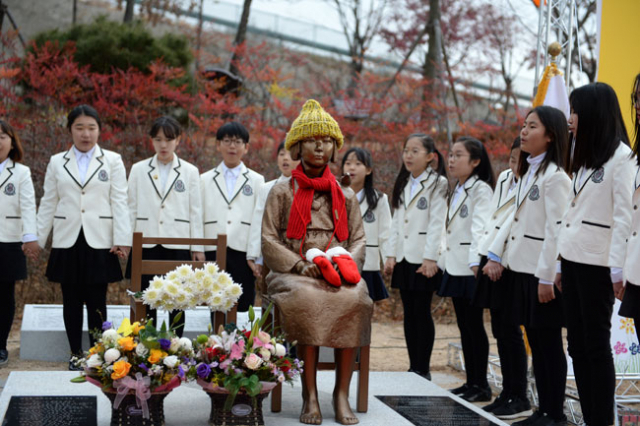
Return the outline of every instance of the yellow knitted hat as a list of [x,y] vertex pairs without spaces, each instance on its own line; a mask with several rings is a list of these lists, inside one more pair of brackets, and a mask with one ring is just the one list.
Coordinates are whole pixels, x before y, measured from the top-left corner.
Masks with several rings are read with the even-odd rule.
[[289,150],[293,146],[300,141],[308,138],[329,136],[337,141],[337,150],[343,146],[344,138],[337,122],[330,114],[326,112],[316,100],[311,99],[306,101],[299,116],[293,122],[290,130],[287,134],[285,142],[285,149]]

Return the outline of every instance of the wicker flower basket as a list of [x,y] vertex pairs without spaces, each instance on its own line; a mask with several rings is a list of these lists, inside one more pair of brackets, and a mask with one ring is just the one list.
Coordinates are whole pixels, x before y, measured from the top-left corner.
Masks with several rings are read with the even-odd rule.
[[163,401],[170,391],[160,392],[152,392],[151,397],[147,400],[147,404],[149,411],[149,418],[144,418],[142,409],[137,405],[135,393],[131,392],[125,396],[117,409],[113,407],[117,392],[104,391],[105,395],[110,399],[112,408],[111,422],[111,426],[165,426],[164,405]]
[[238,393],[234,401],[230,411],[225,411],[224,406],[228,396],[228,392],[225,388],[213,386],[211,384],[198,379],[198,383],[207,393],[211,400],[211,410],[209,420],[209,426],[264,426],[264,421],[262,407],[263,400],[267,397],[270,391],[274,388],[277,383],[267,382],[263,382],[263,387],[261,393],[256,396],[255,399],[242,392]]

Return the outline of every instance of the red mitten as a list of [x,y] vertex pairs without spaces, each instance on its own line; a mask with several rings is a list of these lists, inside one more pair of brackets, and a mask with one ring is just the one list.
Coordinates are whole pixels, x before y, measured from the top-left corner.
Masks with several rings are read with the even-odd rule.
[[308,250],[306,254],[306,259],[310,262],[312,262],[317,265],[320,269],[325,280],[330,284],[337,287],[341,286],[341,279],[337,271],[336,271],[327,254],[316,248]]
[[350,253],[342,247],[337,246],[330,249],[325,253],[333,262],[337,264],[340,272],[347,283],[356,284],[361,281],[361,276],[358,270],[358,268]]

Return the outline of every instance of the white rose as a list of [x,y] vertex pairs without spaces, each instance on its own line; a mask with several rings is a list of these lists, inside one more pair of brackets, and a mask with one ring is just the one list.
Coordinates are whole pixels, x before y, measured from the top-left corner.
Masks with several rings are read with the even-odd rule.
[[275,345],[275,355],[279,357],[285,356],[286,352],[286,348],[281,344],[279,344],[279,343]]
[[165,366],[166,366],[169,368],[174,368],[179,363],[179,359],[177,356],[173,355],[172,355],[164,358],[163,362]]
[[185,337],[183,337],[179,339],[179,340],[181,347],[186,350],[191,350],[192,348],[192,341],[189,339]]
[[181,346],[180,339],[176,337],[175,337],[171,339],[171,343],[170,348],[169,347],[170,352],[177,352],[180,348]]
[[92,354],[86,362],[87,367],[91,368],[95,368],[101,366],[103,362],[103,361],[99,354]]
[[271,356],[271,352],[267,349],[263,347],[264,348],[260,348],[260,356],[261,356],[263,360],[268,361]]
[[246,357],[244,363],[246,367],[252,370],[255,370],[259,368],[263,361],[262,360],[259,356],[253,353],[250,354],[250,355]]
[[109,364],[114,362],[118,360],[119,359],[121,355],[119,351],[114,348],[110,348],[112,349],[109,349],[105,352],[104,357],[105,362],[109,363]]
[[109,329],[105,331],[104,331],[102,335],[102,341],[106,344],[111,343],[115,343],[119,337],[117,332],[113,329]]
[[149,351],[147,347],[143,344],[141,343],[137,345],[135,349],[136,355],[140,356],[141,357],[145,357],[148,355]]

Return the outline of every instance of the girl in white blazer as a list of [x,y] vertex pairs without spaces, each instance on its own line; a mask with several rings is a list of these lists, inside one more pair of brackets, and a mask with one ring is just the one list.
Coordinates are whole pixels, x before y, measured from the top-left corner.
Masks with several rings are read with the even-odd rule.
[[276,184],[289,181],[293,170],[297,167],[300,162],[292,159],[289,151],[285,149],[285,144],[283,140],[279,145],[277,149],[277,165],[281,175],[277,178],[266,183],[259,192],[253,216],[247,252],[247,259],[255,260],[254,271],[254,275],[257,279],[261,279],[263,262],[261,248],[262,220],[267,198],[270,191]]
[[374,187],[373,165],[370,151],[362,148],[355,147],[348,150],[345,154],[342,161],[342,173],[351,177],[350,187],[356,193],[360,206],[366,238],[366,254],[362,277],[367,284],[370,296],[374,302],[386,299],[389,295],[380,272],[381,260],[392,255],[388,244],[391,227],[391,214],[386,194],[377,191]]
[[26,279],[27,271],[25,254],[35,260],[39,251],[37,241],[35,196],[29,168],[20,163],[23,157],[23,149],[19,138],[14,129],[5,120],[0,120],[0,219],[4,225],[0,229],[0,269],[2,273],[0,280],[0,366],[6,365],[8,361],[7,341],[12,325],[15,312],[15,281]]
[[446,211],[447,179],[434,170],[431,165],[437,155],[434,140],[421,132],[409,136],[403,147],[403,163],[394,186],[392,200],[393,215],[391,232],[389,243],[391,253],[385,262],[385,274],[392,274],[392,288],[399,289],[403,304],[404,314],[404,329],[410,364],[409,370],[430,379],[430,361],[435,335],[435,328],[431,314],[431,304],[433,293],[440,283],[441,275],[436,264]]
[[[216,238],[218,234],[227,234],[227,271],[243,288],[243,293],[238,302],[238,312],[246,312],[255,299],[255,259],[249,258],[247,254],[254,210],[256,206],[258,194],[264,184],[264,177],[243,165],[242,158],[249,148],[249,134],[246,128],[237,122],[229,122],[220,127],[216,134],[217,148],[224,160],[215,168],[201,175],[201,184],[205,238]],[[205,246],[206,259],[216,261],[216,246]]]
[[475,276],[480,263],[479,245],[484,233],[485,225],[491,213],[492,189],[495,181],[490,161],[486,150],[479,140],[469,137],[461,137],[454,143],[449,156],[449,169],[451,176],[457,179],[457,184],[450,198],[446,218],[446,231],[444,235],[438,267],[444,272],[439,295],[452,298],[460,332],[467,377],[466,384],[451,391],[469,402],[489,401],[491,397],[491,389],[488,384],[486,376],[488,362],[489,342],[484,328],[483,309],[471,304],[476,288]]
[[569,98],[572,110],[569,122],[574,139],[568,170],[573,176],[567,211],[561,225],[559,237],[559,252],[562,259],[562,289],[567,318],[568,351],[572,358],[582,410],[586,423],[595,426],[613,424],[615,373],[610,342],[611,316],[613,311],[614,295],[622,288],[625,245],[631,224],[632,194],[629,189],[634,179],[635,169],[628,137],[615,92],[608,84],[594,83],[575,89]]
[[539,424],[566,424],[566,417],[563,413],[567,366],[562,341],[562,330],[564,318],[561,294],[554,284],[556,276],[557,238],[570,187],[570,179],[559,165],[567,149],[568,141],[566,118],[560,110],[541,105],[528,113],[521,131],[521,155],[519,167],[520,180],[516,192],[515,208],[510,220],[510,226],[504,225],[492,243],[488,256],[490,260],[483,270],[491,279],[498,280],[506,267],[504,279],[505,303],[513,308],[505,312],[504,321],[510,326],[524,325],[531,349],[534,372],[539,399],[539,409],[528,419],[513,424],[520,425]]
[[[155,120],[148,132],[156,154],[133,165],[130,172],[128,183],[128,202],[131,225],[134,232],[141,232],[147,237],[202,238],[203,234],[200,181],[200,175],[197,167],[179,158],[175,153],[182,134],[180,125],[173,117],[165,116]],[[164,260],[205,260],[203,246],[145,245],[142,255],[143,259]],[[144,275],[142,279],[142,290],[146,289],[154,276]],[[185,318],[184,313],[176,332],[182,337]],[[155,310],[150,310],[149,315],[157,325],[157,315]],[[174,311],[169,314],[171,324],[180,311]],[[131,259],[129,259],[126,276],[130,279],[130,267]]]
[[[127,186],[125,169],[120,154],[102,149],[98,144],[101,123],[97,112],[91,106],[81,105],[69,112],[67,125],[74,144],[69,150],[53,155],[47,167],[44,184],[44,194],[40,202],[37,218],[39,245],[44,247],[53,228],[52,248],[46,273],[50,281],[61,283],[63,298],[63,317],[72,355],[81,353],[83,306],[86,302],[89,330],[101,329],[103,319],[107,317],[106,308],[107,283],[121,281],[122,273],[118,257],[126,259],[129,253],[132,235],[127,202]],[[90,340],[93,345],[93,336],[89,333]]]
[[509,160],[509,168],[499,175],[491,204],[493,210],[487,222],[480,242],[478,251],[481,256],[477,277],[477,290],[473,302],[475,306],[490,309],[492,332],[497,343],[502,379],[502,391],[494,401],[483,409],[501,418],[510,419],[532,415],[531,406],[527,398],[527,357],[520,325],[505,321],[504,315],[512,308],[506,299],[505,284],[503,278],[494,282],[482,271],[487,262],[489,248],[503,226],[510,226],[510,218],[515,208],[516,189],[518,181],[517,177],[520,154],[520,137],[518,136],[512,144]]
[[636,113],[634,117],[635,131],[635,137],[634,152],[636,157],[637,165],[633,189],[632,223],[628,238],[625,262],[623,270],[626,284],[622,291],[618,296],[622,300],[619,315],[635,319],[634,320],[636,332],[640,341],[640,262],[637,261],[640,257],[640,144],[640,73],[635,78],[632,95],[634,109]]

